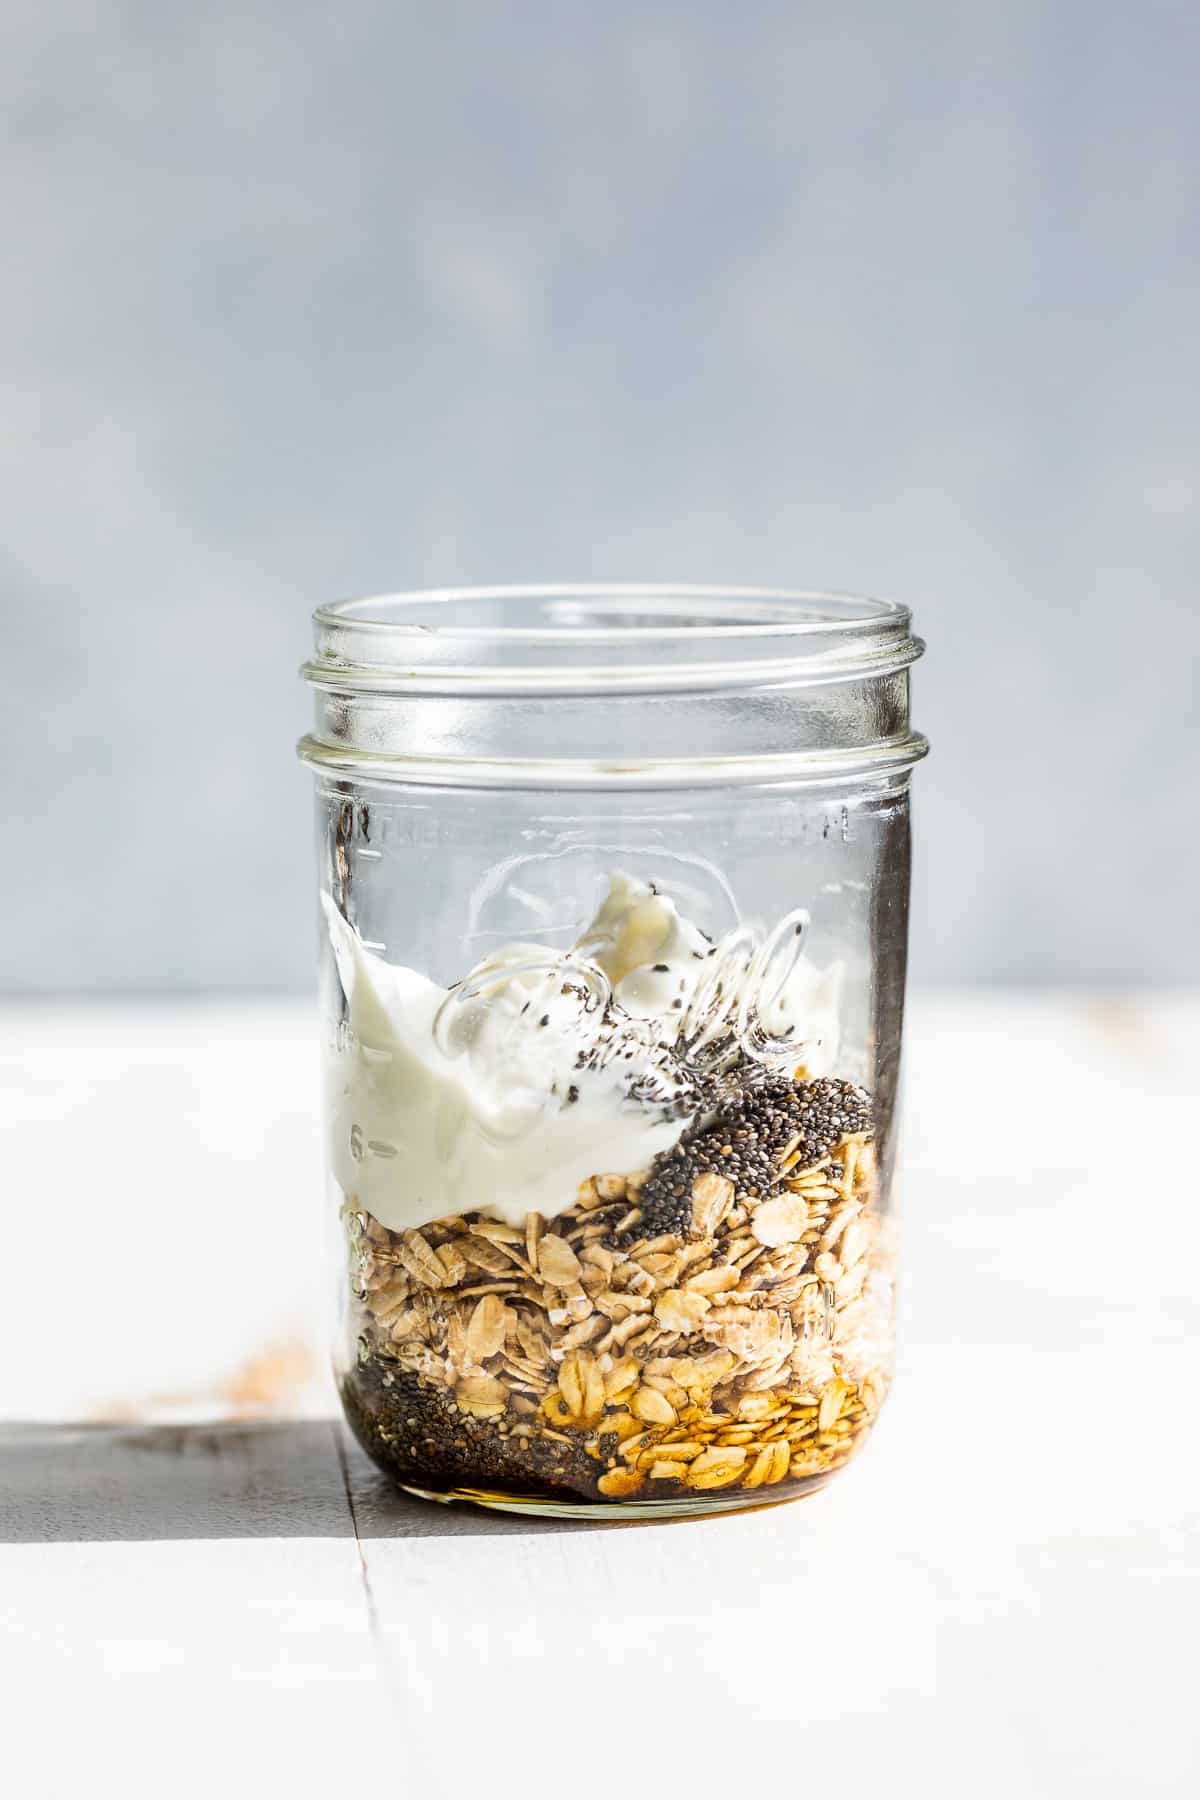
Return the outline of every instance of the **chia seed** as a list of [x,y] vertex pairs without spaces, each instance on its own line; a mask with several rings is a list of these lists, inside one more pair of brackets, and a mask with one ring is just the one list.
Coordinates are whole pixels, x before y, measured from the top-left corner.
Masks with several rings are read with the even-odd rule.
[[668,1233],[686,1237],[695,1235],[691,1195],[695,1177],[710,1170],[734,1182],[735,1200],[767,1194],[782,1178],[778,1157],[793,1139],[798,1139],[796,1170],[821,1160],[844,1135],[871,1130],[871,1104],[866,1091],[849,1082],[831,1078],[794,1082],[783,1077],[764,1076],[742,1064],[743,1085],[727,1093],[686,1132],[675,1147],[656,1158],[639,1195],[640,1221],[616,1241],[621,1243]]
[[[490,1480],[500,1492],[561,1498],[564,1492],[594,1500],[596,1476],[604,1467],[588,1456],[581,1441],[562,1442],[543,1436],[507,1441],[492,1421],[463,1415],[445,1390],[422,1383],[416,1374],[388,1369],[388,1358],[376,1355],[362,1368],[342,1377],[341,1396],[351,1428],[367,1453],[399,1481],[423,1487],[486,1487]],[[394,1373],[394,1383],[386,1387],[384,1376]]]

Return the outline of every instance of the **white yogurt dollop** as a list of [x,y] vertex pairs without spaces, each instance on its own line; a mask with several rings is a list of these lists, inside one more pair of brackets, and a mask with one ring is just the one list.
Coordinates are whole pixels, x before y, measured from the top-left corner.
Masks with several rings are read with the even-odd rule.
[[[516,943],[490,957],[452,990],[372,953],[328,899],[325,913],[347,1009],[348,1031],[330,1066],[329,1110],[333,1171],[345,1195],[395,1231],[478,1210],[518,1225],[531,1210],[552,1218],[574,1203],[579,1183],[592,1173],[637,1171],[673,1145],[690,1121],[669,1054],[697,985],[719,949],[652,887],[618,872],[592,921],[568,955],[543,946]],[[821,1073],[835,1054],[839,969],[820,973],[801,957],[770,1010],[773,1029],[785,1017],[804,1032],[809,1073]],[[821,1068],[812,1060],[819,1039]]]
[[671,1011],[682,1012],[714,949],[713,941],[689,921],[681,918],[674,903],[656,889],[619,871],[611,875],[609,890],[595,916],[575,946],[577,954],[594,962],[611,982],[616,1000],[635,1017],[658,1017],[669,1023]]

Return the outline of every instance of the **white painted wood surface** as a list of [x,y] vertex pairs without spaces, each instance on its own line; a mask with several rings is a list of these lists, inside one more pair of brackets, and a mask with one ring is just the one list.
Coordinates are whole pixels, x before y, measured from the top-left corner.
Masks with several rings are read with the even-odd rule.
[[825,1494],[755,1515],[652,1526],[546,1525],[398,1498],[346,1440],[306,1354],[320,1288],[315,1036],[305,1007],[11,1011],[0,1017],[0,1333],[0,1649],[0,1792],[41,1796],[387,1793],[439,1796],[791,1793],[1132,1797],[1200,1792],[1196,1684],[1200,1549],[1195,1393],[1200,1215],[1190,1148],[1200,1067],[1200,1003],[957,996],[912,1009],[901,1374],[873,1445]]

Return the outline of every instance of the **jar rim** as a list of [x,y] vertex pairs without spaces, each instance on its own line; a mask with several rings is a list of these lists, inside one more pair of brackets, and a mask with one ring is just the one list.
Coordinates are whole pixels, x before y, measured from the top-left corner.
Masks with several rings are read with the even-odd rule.
[[399,687],[449,693],[579,691],[602,689],[665,691],[682,685],[716,690],[774,678],[803,683],[890,672],[916,660],[924,646],[911,634],[911,612],[898,602],[813,590],[678,584],[559,583],[418,590],[336,601],[315,609],[315,653],[301,671],[312,684],[359,693]]
[[[911,611],[901,603],[836,591],[700,584],[590,582],[475,586],[406,590],[338,600],[314,609],[315,627],[346,630],[386,643],[433,632],[446,639],[502,638],[531,645],[570,642],[599,643],[614,637],[640,642],[669,635],[681,641],[755,633],[764,636],[804,636],[833,630],[848,635],[911,623]],[[533,626],[443,618],[423,619],[416,615],[423,609],[467,608],[484,603],[530,603],[544,604],[554,623]],[[581,623],[583,608],[629,607],[634,602],[663,609],[655,621]],[[671,621],[673,615],[708,607],[714,616]],[[717,617],[717,611],[742,613],[742,617]]]

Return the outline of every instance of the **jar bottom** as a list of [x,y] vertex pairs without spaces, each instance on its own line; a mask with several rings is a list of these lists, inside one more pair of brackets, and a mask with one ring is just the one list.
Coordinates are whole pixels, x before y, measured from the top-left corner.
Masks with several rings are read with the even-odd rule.
[[495,1512],[551,1519],[574,1519],[612,1523],[661,1522],[763,1510],[805,1498],[823,1489],[834,1478],[837,1470],[796,1480],[783,1492],[739,1494],[735,1492],[658,1500],[640,1499],[600,1502],[504,1494],[467,1488],[439,1491],[396,1481],[398,1490],[423,1501],[446,1505],[464,1503]]
[[[558,1463],[523,1467],[502,1439],[491,1440],[486,1423],[473,1421],[465,1428],[475,1435],[457,1439],[443,1431],[406,1444],[397,1429],[413,1402],[414,1386],[407,1387],[408,1399],[400,1400],[393,1374],[369,1367],[344,1374],[339,1384],[346,1419],[363,1450],[400,1491],[429,1502],[448,1504],[459,1502],[520,1515],[611,1521],[686,1518],[783,1504],[820,1490],[860,1452],[871,1433],[871,1420],[861,1419],[851,1436],[814,1453],[825,1465],[788,1474],[768,1485],[742,1483],[749,1468],[743,1460],[734,1480],[714,1469],[717,1480],[705,1491],[687,1491],[682,1464],[678,1480],[633,1480],[619,1493],[596,1492],[603,1475],[585,1436],[571,1446],[564,1435],[556,1436]],[[746,1451],[730,1451],[730,1459],[744,1459]],[[418,1422],[413,1415],[405,1420],[410,1429]],[[532,1449],[545,1448],[535,1439]]]

